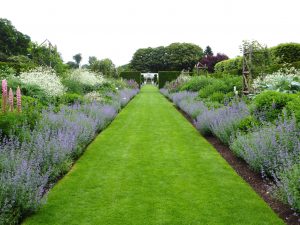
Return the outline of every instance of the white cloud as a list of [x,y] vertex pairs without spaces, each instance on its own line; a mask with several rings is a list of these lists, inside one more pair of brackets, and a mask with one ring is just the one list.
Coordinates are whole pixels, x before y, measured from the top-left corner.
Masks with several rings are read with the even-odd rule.
[[254,0],[250,1],[238,0],[198,0],[172,1],[154,0],[150,1],[142,0],[110,0],[104,1],[98,0],[72,1],[54,0],[50,1],[42,0],[11,0],[1,2],[0,16],[11,20],[18,30],[31,36],[33,41],[41,42],[47,38],[53,43],[57,45],[65,61],[70,61],[75,53],[82,52],[85,63],[90,55],[94,55],[100,58],[111,58],[115,64],[120,65],[127,63],[138,48],[167,45],[173,42],[191,42],[199,45],[204,48],[207,44],[211,46],[214,52],[223,52],[233,57],[239,54],[239,46],[243,39],[255,39],[262,43],[272,46],[284,42],[300,42],[300,17],[298,11],[300,4],[298,0],[282,0],[264,1]]

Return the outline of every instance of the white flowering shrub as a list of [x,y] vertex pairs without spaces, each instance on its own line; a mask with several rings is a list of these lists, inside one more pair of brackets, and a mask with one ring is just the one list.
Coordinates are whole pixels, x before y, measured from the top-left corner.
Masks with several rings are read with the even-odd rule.
[[294,68],[289,68],[291,69],[282,69],[278,71],[271,74],[263,75],[255,79],[253,83],[253,87],[256,92],[259,92],[265,90],[275,90],[275,91],[291,93],[295,92],[300,91],[300,70],[298,70]]
[[88,100],[89,101],[97,101],[101,102],[103,99],[100,94],[101,93],[99,93],[95,91],[88,93],[85,95],[84,94],[84,99]]
[[75,69],[70,75],[69,79],[73,80],[85,85],[93,86],[102,84],[104,81],[104,77],[94,72],[90,71],[86,69]]
[[34,69],[27,72],[24,72],[20,74],[20,81],[23,83],[27,84],[36,85],[46,92],[46,94],[51,97],[55,96],[59,96],[65,93],[65,88],[61,82],[60,78],[56,75],[56,73],[53,69],[49,68],[41,67],[39,67]]

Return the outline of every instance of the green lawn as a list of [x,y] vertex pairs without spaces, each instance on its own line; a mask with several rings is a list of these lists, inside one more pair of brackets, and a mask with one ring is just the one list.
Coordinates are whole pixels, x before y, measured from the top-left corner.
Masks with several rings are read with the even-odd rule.
[[110,126],[95,139],[71,171],[53,188],[49,194],[47,203],[34,215],[26,220],[23,224],[47,224],[51,225],[62,224],[68,225],[75,224],[108,225],[141,225],[161,224],[176,225],[209,225],[218,224],[239,225],[248,224],[259,225],[268,224],[273,225],[284,224],[260,197],[235,172],[217,152],[177,110],[152,86],[144,86],[141,91],[117,117]]

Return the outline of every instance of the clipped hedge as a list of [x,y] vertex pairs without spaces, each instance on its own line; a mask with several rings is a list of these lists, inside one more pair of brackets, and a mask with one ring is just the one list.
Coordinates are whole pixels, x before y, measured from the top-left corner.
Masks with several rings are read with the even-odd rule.
[[158,81],[159,83],[159,88],[163,88],[166,82],[169,82],[176,79],[181,73],[181,71],[159,71]]
[[274,60],[278,60],[278,63],[290,63],[298,61],[300,61],[300,43],[282,43],[270,49],[271,51],[272,56],[276,59]]
[[215,65],[214,69],[216,73],[221,73],[238,74],[242,74],[242,70],[243,58],[239,56],[239,57],[234,58],[226,60],[219,62]]
[[135,80],[139,85],[140,87],[141,83],[141,72],[135,71],[125,71],[120,73],[120,77],[127,80]]

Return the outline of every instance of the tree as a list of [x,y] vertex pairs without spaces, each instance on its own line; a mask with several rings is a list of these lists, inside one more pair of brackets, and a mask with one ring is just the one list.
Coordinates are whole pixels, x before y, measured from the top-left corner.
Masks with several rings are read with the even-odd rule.
[[222,61],[225,60],[229,59],[227,55],[219,53],[218,52],[216,56],[212,55],[206,55],[199,61],[201,64],[206,66],[208,71],[208,72],[212,73],[214,72],[214,68],[217,63]]
[[101,73],[106,76],[109,77],[117,77],[117,72],[116,68],[114,64],[111,59],[105,58],[107,59],[98,60],[97,57],[93,56],[92,56],[90,57],[89,58],[89,63],[88,68],[93,71],[96,72]]
[[27,55],[28,53],[28,49],[30,41],[30,37],[16,30],[16,29],[9,20],[1,18],[0,19],[0,52],[1,58],[5,58],[5,56],[10,57],[8,56],[17,55]]
[[144,72],[149,72],[153,55],[153,48],[149,48],[151,47],[147,48],[142,48],[137,50],[134,54],[130,64],[131,64],[131,68],[134,70]]
[[166,47],[165,61],[167,69],[168,70],[180,71],[184,69],[187,70],[192,70],[197,62],[198,62],[199,58],[202,58],[203,54],[203,50],[198,46],[194,44],[186,43],[173,43]]
[[82,59],[82,57],[81,53],[79,53],[73,56],[73,58],[75,61],[78,69],[80,67],[80,63]]
[[174,43],[166,47],[161,46],[156,48],[142,48],[137,50],[134,54],[130,63],[132,70],[135,70],[143,72],[156,72],[166,70],[173,70],[192,69],[196,63],[203,55],[203,50],[198,46],[193,44],[185,43]]
[[204,52],[204,55],[207,56],[213,56],[213,52],[210,46],[207,46]]
[[66,64],[70,67],[68,68],[74,69],[78,68],[78,66],[75,62],[71,61],[68,61]]
[[104,75],[108,77],[115,77],[117,76],[117,72],[115,66],[112,61],[113,60],[111,60],[107,58],[106,59],[100,60],[99,63],[99,72],[100,72]]
[[88,61],[91,66],[93,64],[98,60],[97,57],[93,56],[90,56]]

